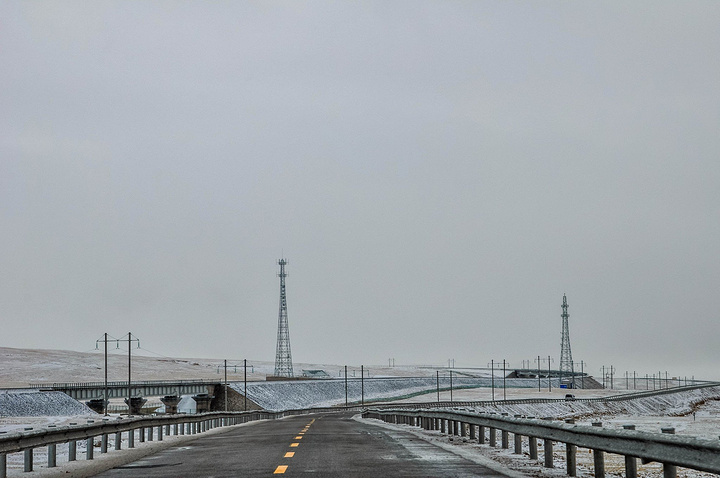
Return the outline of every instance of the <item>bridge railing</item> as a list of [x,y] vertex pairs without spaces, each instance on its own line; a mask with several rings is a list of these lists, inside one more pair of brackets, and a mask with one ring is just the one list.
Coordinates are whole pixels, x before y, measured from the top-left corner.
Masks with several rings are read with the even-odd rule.
[[[196,380],[168,380],[146,381],[132,381],[130,386],[134,388],[139,387],[165,386],[182,385],[212,385],[221,383],[221,380],[194,379]],[[32,384],[27,388],[36,389],[70,390],[75,389],[104,388],[105,382],[78,382],[60,383]],[[127,388],[129,382],[125,381],[109,381],[106,385],[110,388]]]
[[435,430],[452,435],[467,436],[481,444],[486,443],[486,430],[489,434],[489,446],[496,446],[497,430],[501,432],[501,448],[509,448],[509,434],[514,434],[514,453],[522,455],[522,439],[528,439],[531,459],[538,459],[538,438],[544,441],[544,467],[553,468],[553,442],[561,442],[566,444],[566,467],[569,476],[576,476],[576,455],[577,447],[593,450],[595,478],[604,477],[604,453],[613,453],[625,456],[626,478],[637,478],[637,458],[644,463],[655,461],[663,464],[664,478],[675,478],[677,466],[713,473],[720,474],[720,445],[718,441],[676,436],[673,429],[663,429],[663,435],[638,431],[633,429],[611,430],[601,428],[601,423],[595,423],[591,426],[575,425],[573,420],[568,420],[564,423],[555,423],[547,419],[524,418],[519,416],[511,417],[505,415],[436,410],[382,409],[372,409],[364,412],[362,417],[379,419],[386,422],[420,427],[426,430]]
[[251,421],[282,418],[286,416],[307,414],[328,411],[351,410],[360,410],[359,406],[344,408],[318,408],[298,410],[233,412],[212,412],[197,414],[158,416],[138,418],[121,418],[113,420],[91,421],[86,424],[72,424],[65,426],[50,426],[46,428],[35,430],[27,428],[22,432],[0,433],[0,478],[7,477],[7,454],[23,452],[23,468],[25,472],[34,471],[34,449],[47,447],[47,468],[57,467],[57,444],[68,444],[68,461],[76,461],[78,456],[78,442],[85,442],[85,454],[87,461],[94,458],[96,438],[100,437],[100,453],[107,453],[111,447],[115,450],[121,450],[123,441],[127,444],[127,448],[135,448],[136,440],[140,442],[157,440],[162,442],[163,436],[174,435],[193,435],[217,428],[237,425]]

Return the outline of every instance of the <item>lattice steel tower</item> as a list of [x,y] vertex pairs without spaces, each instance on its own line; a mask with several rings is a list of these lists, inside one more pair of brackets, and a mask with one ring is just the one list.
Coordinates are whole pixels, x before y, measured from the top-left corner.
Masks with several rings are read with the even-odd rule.
[[278,261],[280,268],[280,272],[278,275],[280,278],[280,294],[278,324],[276,355],[274,376],[293,377],[293,372],[289,333],[287,311],[287,306],[285,280],[286,275],[285,266],[289,263],[283,258]]
[[562,314],[562,334],[561,345],[560,368],[561,375],[567,374],[572,376],[573,384],[574,382],[574,373],[572,356],[569,335],[569,327],[568,323],[569,315],[567,310],[568,308],[567,300],[565,294],[563,295]]

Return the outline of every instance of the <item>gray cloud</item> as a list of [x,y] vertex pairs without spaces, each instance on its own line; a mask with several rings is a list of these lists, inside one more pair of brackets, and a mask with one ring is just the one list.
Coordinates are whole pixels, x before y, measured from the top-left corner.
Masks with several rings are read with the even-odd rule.
[[559,357],[561,297],[569,294],[573,356],[596,369],[613,363],[618,369],[720,378],[716,372],[720,225],[719,105],[720,39],[716,26],[720,5],[710,2],[508,4],[504,2],[219,3],[11,2],[0,5],[0,59],[0,133],[0,313],[5,325],[3,346],[88,349],[103,332],[138,334],[147,348],[168,355],[273,359],[278,287],[275,262],[283,251],[290,261],[288,284],[291,341],[295,360],[346,363],[444,363],[449,358],[477,367],[503,357],[517,365],[538,355]]

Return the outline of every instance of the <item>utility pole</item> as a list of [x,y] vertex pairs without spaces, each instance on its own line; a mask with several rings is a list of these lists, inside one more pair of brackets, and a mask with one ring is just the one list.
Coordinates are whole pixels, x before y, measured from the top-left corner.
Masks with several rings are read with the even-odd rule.
[[96,340],[96,351],[98,348],[98,344],[103,341],[104,345],[104,390],[103,407],[104,415],[108,417],[108,404],[109,400],[108,383],[108,342],[113,342],[118,343],[117,339],[108,339],[108,333],[104,333],[103,339]]
[[440,394],[439,375],[439,370],[437,370],[436,373],[436,379],[437,397],[437,401],[439,404],[440,400]]
[[506,361],[507,360],[503,359],[503,399],[505,402],[506,398]]
[[453,385],[452,374],[453,372],[451,368],[450,373],[450,402],[453,402]]
[[365,366],[361,365],[361,406],[364,407],[364,367]]
[[246,412],[247,408],[247,359],[244,359],[244,409]]
[[227,412],[228,410],[228,390],[227,369],[227,361],[225,358],[224,363],[224,392],[225,397],[224,404],[224,411]]
[[347,365],[345,365],[344,368],[344,375],[345,395],[345,405],[347,408],[348,404],[348,386],[347,369]]
[[541,390],[541,377],[540,368],[541,360],[540,362],[540,357],[538,354],[537,360],[537,364],[538,388],[538,392],[542,391]]
[[551,364],[550,366],[551,361],[551,357],[552,356],[548,355],[548,389],[550,393],[552,391],[551,382]]
[[130,331],[127,335],[128,349],[128,396],[127,401],[128,399],[128,414],[131,407],[131,400],[132,396],[131,387],[131,356],[132,342],[137,342],[137,348],[140,348],[140,344],[138,338],[133,339]]
[[495,395],[494,388],[495,390],[494,383],[494,360],[491,360],[491,383],[492,397],[492,401],[496,400],[495,399]]

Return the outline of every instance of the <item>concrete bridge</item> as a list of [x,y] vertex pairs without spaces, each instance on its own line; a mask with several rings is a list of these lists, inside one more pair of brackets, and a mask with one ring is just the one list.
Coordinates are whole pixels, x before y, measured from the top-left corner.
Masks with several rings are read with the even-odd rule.
[[[131,382],[129,392],[127,381],[107,382],[108,399],[116,398],[139,397],[151,397],[175,395],[206,394],[212,396],[216,390],[220,390],[223,384],[216,380],[182,380],[178,381],[145,381]],[[79,382],[77,383],[54,383],[50,385],[36,385],[31,387],[42,390],[60,391],[77,400],[103,399],[105,395],[105,382]]]

